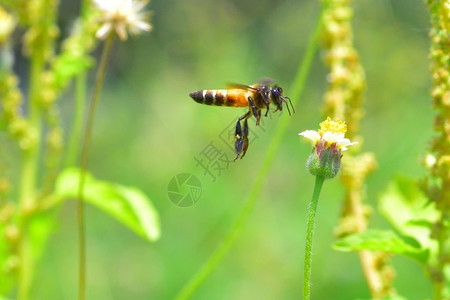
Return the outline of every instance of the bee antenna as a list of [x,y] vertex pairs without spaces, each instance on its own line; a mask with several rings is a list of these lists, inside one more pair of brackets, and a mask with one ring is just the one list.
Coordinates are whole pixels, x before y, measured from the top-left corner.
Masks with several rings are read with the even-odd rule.
[[295,114],[295,111],[291,101],[289,97],[282,97],[283,102],[286,103],[286,107],[288,111],[289,115],[291,115],[291,114],[288,103],[286,100],[286,99],[290,101],[289,102],[291,105],[293,111]]
[[[295,112],[295,110],[290,98],[286,96],[285,95],[284,99],[287,99],[289,102],[293,111],[294,114]],[[285,100],[286,105],[288,109],[289,112],[289,109],[287,101]]]

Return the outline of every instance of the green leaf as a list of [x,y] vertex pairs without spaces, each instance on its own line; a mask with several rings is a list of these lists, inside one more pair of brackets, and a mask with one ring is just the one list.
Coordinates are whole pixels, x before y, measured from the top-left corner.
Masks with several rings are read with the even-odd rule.
[[397,231],[403,235],[411,237],[418,241],[423,249],[429,249],[431,253],[435,253],[437,243],[430,238],[431,228],[432,224],[438,219],[439,213],[435,207],[434,203],[431,204],[419,188],[414,180],[407,178],[398,178],[390,184],[384,193],[380,196],[379,203],[379,210],[384,216],[393,226]]
[[55,61],[54,60],[53,69],[56,79],[56,83],[59,89],[64,88],[72,78],[92,67],[94,61],[87,55],[82,55],[82,53],[78,53],[75,56],[73,53],[66,51],[59,55]]
[[[83,200],[98,207],[105,212],[117,219],[136,233],[149,241],[156,241],[160,236],[160,231],[159,216],[156,210],[152,205],[150,200],[138,189],[104,181],[96,180],[91,174],[87,173],[86,174]],[[56,182],[55,193],[57,198],[61,201],[71,198],[77,198],[78,195],[79,169],[71,168],[63,171],[58,178]]]
[[337,241],[333,246],[336,250],[345,251],[358,251],[362,250],[381,251],[400,254],[408,256],[425,263],[428,258],[428,253],[427,249],[423,249],[409,243],[398,236],[398,235],[391,231],[375,230],[368,230],[361,233],[351,235]]

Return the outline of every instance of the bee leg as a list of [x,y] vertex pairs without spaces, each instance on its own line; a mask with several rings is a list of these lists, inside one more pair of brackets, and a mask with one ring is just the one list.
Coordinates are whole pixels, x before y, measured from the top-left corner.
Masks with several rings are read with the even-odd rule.
[[[233,160],[235,161],[240,157],[243,150],[244,148],[244,156],[248,146],[248,129],[247,120],[251,115],[251,110],[244,115],[239,118],[236,125],[235,134],[235,150],[237,155],[235,159]],[[242,131],[242,130],[240,122],[241,120],[245,119],[244,127],[244,131]]]
[[258,113],[257,120],[256,121],[256,125],[259,125],[260,123],[261,115],[261,111],[259,108]]
[[242,156],[240,158],[242,159],[245,155],[248,148],[249,141],[248,140],[249,129],[247,119],[244,120],[243,137],[243,147],[242,152],[243,150]]
[[269,104],[267,104],[267,111],[266,109],[265,117],[269,116],[268,115],[269,109]]
[[237,155],[234,160],[235,161],[239,158],[242,152],[244,141],[242,135],[242,131],[240,121],[239,119],[236,125],[235,136],[236,141],[235,142],[235,150]]
[[258,118],[257,114],[258,116],[258,114],[256,106],[252,98],[250,97],[248,97],[248,102],[249,102],[251,106],[251,110],[253,114],[256,117],[254,118]]

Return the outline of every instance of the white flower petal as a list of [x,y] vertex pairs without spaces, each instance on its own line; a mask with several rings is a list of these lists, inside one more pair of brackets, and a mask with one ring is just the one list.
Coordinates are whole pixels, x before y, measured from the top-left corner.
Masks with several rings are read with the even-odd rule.
[[104,25],[99,28],[96,34],[96,37],[100,39],[105,39],[106,37],[109,33],[111,29],[111,24],[109,23],[105,23]]
[[322,138],[330,144],[335,143],[335,142],[338,143],[344,138],[344,134],[340,133],[332,132],[328,131],[323,134]]
[[[108,6],[109,7],[111,2],[110,1],[100,0],[93,0],[93,1],[97,7],[101,10],[108,10]],[[112,2],[114,2],[113,0]]]
[[134,5],[134,9],[135,11],[139,11],[141,10],[147,5],[148,1],[144,0],[139,2],[138,2]]
[[319,133],[313,130],[307,130],[300,133],[298,134],[300,135],[311,140],[315,144],[319,141],[321,137]]
[[338,147],[343,151],[345,151],[349,148],[346,147],[349,146],[359,143],[357,142],[351,142],[349,139],[345,138],[343,139],[338,143]]
[[135,27],[143,31],[150,31],[152,27],[151,25],[145,22],[139,21],[137,21],[135,25]]

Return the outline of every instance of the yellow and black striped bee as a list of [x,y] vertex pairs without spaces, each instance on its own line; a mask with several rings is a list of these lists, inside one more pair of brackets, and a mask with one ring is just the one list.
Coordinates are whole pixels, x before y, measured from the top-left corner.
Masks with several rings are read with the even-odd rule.
[[[248,136],[249,130],[247,120],[253,115],[256,119],[256,125],[259,125],[261,117],[261,111],[266,108],[265,116],[267,117],[269,111],[269,107],[271,103],[276,106],[275,112],[279,110],[282,111],[284,102],[290,115],[289,102],[294,113],[296,113],[289,97],[283,96],[283,89],[276,85],[271,86],[269,82],[262,82],[250,86],[239,84],[229,84],[228,89],[210,90],[201,90],[188,94],[192,99],[199,103],[208,105],[234,107],[248,107],[249,111],[238,119],[235,132],[235,150],[237,155],[234,161],[236,161],[240,156],[241,160],[245,155],[248,148]],[[242,130],[241,123],[244,119],[244,125]]]

